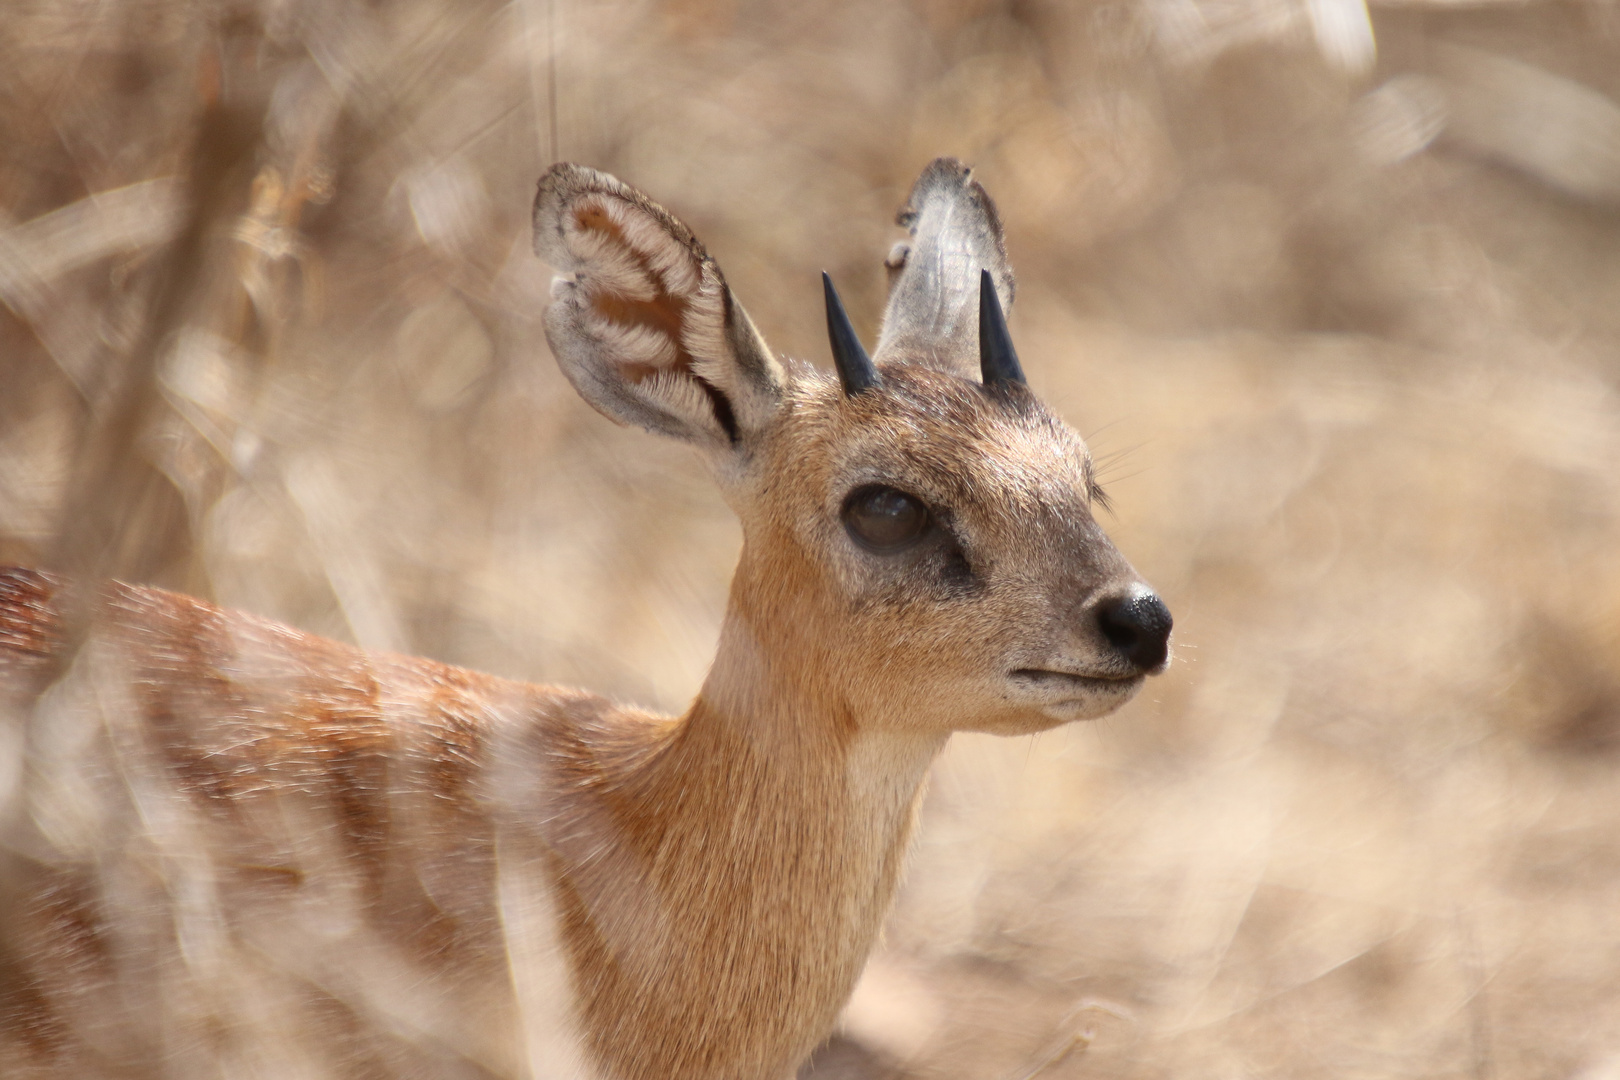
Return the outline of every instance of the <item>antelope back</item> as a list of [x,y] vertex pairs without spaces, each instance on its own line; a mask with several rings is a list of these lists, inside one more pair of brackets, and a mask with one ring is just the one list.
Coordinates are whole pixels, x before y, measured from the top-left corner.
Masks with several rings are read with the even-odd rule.
[[[1,808],[8,845],[0,871],[0,1076],[212,1080],[238,1076],[491,1076],[578,1080],[577,1055],[565,972],[548,918],[542,859],[525,842],[547,818],[548,760],[527,748],[547,745],[569,719],[600,715],[607,703],[583,694],[514,683],[418,659],[375,655],[176,594],[115,584],[92,596],[36,572],[0,568],[0,726],[9,756],[25,740],[27,765]],[[501,806],[523,809],[527,828],[502,830]]]

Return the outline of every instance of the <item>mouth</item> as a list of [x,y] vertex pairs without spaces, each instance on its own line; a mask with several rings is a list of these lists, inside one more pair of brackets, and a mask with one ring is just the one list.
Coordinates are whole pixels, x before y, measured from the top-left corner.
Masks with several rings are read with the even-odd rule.
[[1019,668],[1009,673],[1012,680],[1031,689],[1054,691],[1071,690],[1113,692],[1119,692],[1133,689],[1145,680],[1145,673],[1114,674],[1108,673],[1083,673],[1031,668]]

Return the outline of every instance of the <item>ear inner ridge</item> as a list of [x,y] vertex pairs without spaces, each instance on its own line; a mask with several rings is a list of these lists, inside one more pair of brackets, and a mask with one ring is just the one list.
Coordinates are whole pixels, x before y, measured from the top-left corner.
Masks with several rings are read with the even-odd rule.
[[[586,274],[590,309],[613,326],[611,337],[624,356],[619,365],[627,382],[637,386],[664,372],[683,372],[689,375],[707,400],[728,441],[735,443],[739,435],[735,414],[723,391],[698,371],[698,361],[686,344],[692,297],[671,290],[670,279],[675,278],[692,293],[701,294],[704,275],[701,268],[694,273],[668,238],[656,232],[633,238],[622,221],[596,199],[582,203],[571,216],[582,237],[595,233],[611,240],[611,245],[592,253],[612,267],[607,273]],[[651,250],[634,240],[652,241],[658,250]]]
[[736,446],[744,434],[764,426],[782,401],[783,373],[750,319],[733,299],[718,266],[685,225],[656,203],[611,176],[575,165],[558,164],[541,177],[534,210],[535,250],[560,271],[546,317],[546,336],[563,371],[588,402],[612,419],[716,449]]
[[[604,234],[617,243],[592,253],[610,268],[587,274],[586,281],[591,309],[604,319],[620,326],[657,334],[667,339],[668,347],[641,362],[629,361],[623,367],[636,383],[651,371],[662,368],[690,368],[694,360],[683,341],[689,298],[670,289],[669,276],[686,277],[687,292],[695,292],[702,275],[682,266],[667,237],[651,237],[664,240],[662,259],[635,243],[620,222],[597,199],[582,204],[572,215],[580,234]],[[611,266],[615,262],[628,262],[631,266]],[[641,349],[652,349],[653,342],[646,342]]]

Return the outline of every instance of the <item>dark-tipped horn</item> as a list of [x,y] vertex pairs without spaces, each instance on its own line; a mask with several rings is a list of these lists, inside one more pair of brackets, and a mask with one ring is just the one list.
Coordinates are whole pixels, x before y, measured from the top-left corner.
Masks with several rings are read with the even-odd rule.
[[828,329],[834,361],[846,396],[854,396],[879,382],[878,372],[855,332],[829,275],[823,270],[823,279]]
[[982,269],[979,312],[979,337],[982,383],[988,387],[999,380],[1023,384],[1027,382],[1010,337],[991,273]]

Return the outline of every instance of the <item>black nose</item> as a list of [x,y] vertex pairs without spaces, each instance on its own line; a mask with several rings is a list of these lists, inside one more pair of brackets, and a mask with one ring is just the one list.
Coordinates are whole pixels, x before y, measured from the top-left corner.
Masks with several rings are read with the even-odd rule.
[[1156,669],[1164,663],[1168,649],[1168,642],[1173,620],[1168,608],[1156,595],[1150,593],[1117,598],[1102,605],[1097,616],[1100,629],[1109,642],[1135,666],[1144,671]]

